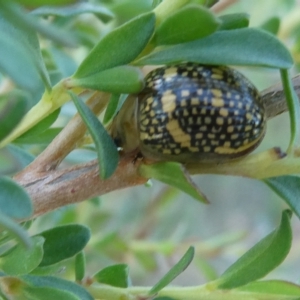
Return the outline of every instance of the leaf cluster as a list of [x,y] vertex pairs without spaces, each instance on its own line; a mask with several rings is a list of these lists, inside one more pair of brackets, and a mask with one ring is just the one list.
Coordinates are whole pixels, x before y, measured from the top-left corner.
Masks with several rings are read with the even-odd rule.
[[[196,251],[192,246],[173,268],[151,288],[137,290],[131,286],[128,265],[116,264],[98,270],[90,279],[94,284],[90,287],[85,280],[85,255],[83,250],[90,238],[89,229],[82,225],[72,224],[56,227],[31,235],[27,232],[31,222],[21,222],[31,216],[34,212],[30,197],[24,188],[5,175],[13,173],[23,168],[33,161],[35,156],[63,130],[63,125],[57,126],[62,107],[69,99],[73,101],[88,130],[98,157],[100,174],[104,180],[113,175],[119,163],[119,153],[106,128],[118,113],[128,94],[137,93],[143,89],[144,81],[141,67],[149,65],[173,64],[188,61],[204,64],[265,67],[280,70],[291,121],[291,137],[287,153],[293,153],[298,135],[299,105],[287,70],[294,64],[289,50],[275,36],[279,26],[278,18],[269,20],[259,28],[249,28],[249,15],[242,13],[215,16],[208,7],[215,1],[154,1],[153,6],[144,1],[136,5],[136,12],[129,11],[131,1],[124,1],[123,7],[110,0],[106,6],[100,2],[53,1],[0,1],[0,70],[4,75],[1,82],[8,82],[12,87],[0,95],[0,147],[13,143],[0,153],[3,161],[12,156],[13,164],[0,166],[0,224],[2,232],[0,238],[0,283],[2,299],[86,299],[100,298],[115,299],[137,297],[153,297],[157,299],[195,299],[210,292],[213,299],[298,299],[300,295],[300,286],[282,281],[259,281],[282,262],[290,250],[292,237],[289,211],[283,211],[281,225],[253,247],[218,278],[202,286],[187,289],[165,288],[191,263]],[[139,172],[144,178],[154,178],[176,187],[200,201],[207,202],[206,197],[196,187],[183,167],[176,163],[160,163],[153,165],[141,165]],[[291,175],[264,179],[265,183],[284,199],[299,218],[300,214],[298,199],[300,182],[298,176]],[[102,122],[83,101],[91,89],[109,93],[110,97]],[[78,283],[61,278],[56,274],[59,264],[68,260],[74,264],[74,278]],[[70,53],[76,45],[81,47],[86,54],[79,66]],[[84,22],[83,14],[92,14],[94,22],[107,30],[98,30]],[[51,46],[40,49],[40,41]]]

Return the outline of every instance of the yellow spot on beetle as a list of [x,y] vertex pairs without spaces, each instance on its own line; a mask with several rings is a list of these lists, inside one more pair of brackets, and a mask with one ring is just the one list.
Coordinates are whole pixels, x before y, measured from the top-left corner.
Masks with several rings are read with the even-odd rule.
[[222,97],[222,93],[221,90],[217,89],[212,89],[211,92],[215,97],[220,98]]
[[211,78],[221,80],[223,79],[223,76],[219,74],[213,74],[212,73]]
[[153,110],[151,110],[149,114],[151,115],[149,116],[153,118],[155,115],[155,111]]
[[211,124],[212,120],[210,117],[205,117],[204,121],[206,125],[207,124]]
[[171,154],[171,150],[169,149],[163,149],[162,153],[163,151],[163,154],[169,154],[167,155]]
[[161,98],[162,108],[165,113],[172,113],[176,108],[176,104],[175,99],[176,101],[176,95],[172,94],[170,95],[165,95]]
[[191,147],[188,149],[192,152],[199,152],[199,149],[196,147]]
[[221,117],[217,117],[216,121],[217,125],[223,125],[224,123],[224,119]]
[[170,68],[166,68],[164,71],[164,75],[163,76],[164,78],[168,78],[174,76],[178,75],[177,74],[177,70],[179,70],[175,67],[168,67]]
[[225,104],[223,99],[221,98],[212,98],[212,105],[215,107],[224,107]]
[[191,105],[196,106],[200,105],[199,104],[199,99],[195,97],[191,98]]
[[224,117],[227,117],[228,115],[228,110],[224,108],[221,108],[219,112],[220,115]]
[[203,133],[197,133],[195,136],[196,139],[202,139],[203,137]]
[[248,120],[252,120],[253,116],[251,113],[246,113],[246,117]]
[[232,133],[234,130],[234,126],[229,126],[228,125],[227,130],[228,133]]
[[181,92],[181,96],[184,97],[188,97],[190,95],[190,91],[188,90],[182,90]]

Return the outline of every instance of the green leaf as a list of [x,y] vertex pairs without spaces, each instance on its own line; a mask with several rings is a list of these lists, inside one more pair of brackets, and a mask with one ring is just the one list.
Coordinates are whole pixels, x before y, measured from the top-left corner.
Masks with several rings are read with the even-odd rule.
[[37,124],[30,129],[25,133],[20,136],[19,139],[22,138],[26,138],[32,136],[37,135],[43,132],[49,128],[57,119],[60,113],[60,107]]
[[206,196],[199,190],[189,175],[181,164],[173,162],[159,162],[161,163],[149,164],[150,165],[142,164],[139,168],[139,172],[143,177],[148,178],[153,178],[160,181],[170,185],[188,194],[197,200],[202,201],[200,202],[208,203]]
[[43,248],[44,238],[40,237],[32,237],[32,245],[29,250],[20,246],[22,245],[17,245],[9,250],[8,254],[0,258],[0,268],[8,275],[20,275],[27,274],[36,268],[40,263],[42,259],[43,255]]
[[78,0],[15,0],[21,4],[32,8],[33,7],[38,7],[42,5],[69,5],[78,2]]
[[36,287],[28,286],[23,288],[23,292],[24,298],[25,296],[27,300],[42,300],[40,299],[47,300],[59,299],[68,300],[81,300],[81,299],[72,293],[68,291],[47,287]]
[[291,175],[286,175],[288,176],[282,176],[269,178],[264,180],[265,183],[277,194],[287,203],[295,214],[300,218],[300,200],[299,202],[300,196],[300,177]]
[[[23,169],[32,162],[35,158],[35,157],[23,149],[18,147],[14,145],[8,145],[6,148],[9,152],[14,158],[19,167],[20,170]],[[1,175],[1,171],[0,173]]]
[[40,50],[38,39],[35,31],[24,25],[27,22],[23,19],[28,16],[12,1],[0,1],[0,29],[1,33],[0,38],[0,70],[4,73],[9,75],[20,87],[28,90],[34,93],[40,88],[42,81],[49,91],[51,88],[51,84]]
[[169,297],[158,297],[156,298],[152,299],[154,300],[176,300],[176,299]]
[[76,79],[70,79],[69,83],[72,86],[80,86],[86,88],[104,91],[114,93],[137,93],[143,88],[144,84],[143,79],[143,75],[139,68],[134,67],[125,65],[126,66],[120,66],[105,70],[100,72],[83,78]]
[[178,45],[168,47],[153,52],[147,56],[141,58],[134,63],[137,65],[156,65],[177,63],[185,61],[198,62],[198,63],[220,65],[251,65],[279,68],[289,68],[293,65],[293,61],[289,52],[281,42],[272,35],[264,31],[252,28],[243,28],[241,29],[218,31],[211,35],[202,39]]
[[237,290],[252,293],[258,293],[274,295],[292,296],[296,296],[300,297],[300,286],[292,283],[291,282],[275,280],[270,280],[266,281],[260,281],[252,282],[244,286],[238,288]]
[[157,45],[169,45],[188,42],[197,39],[202,38],[211,34],[216,31],[220,24],[220,22],[210,10],[202,6],[196,5],[190,5],[186,6],[172,14],[165,20],[163,21],[157,29],[155,35],[154,40]]
[[[64,78],[70,77],[76,70],[77,68],[77,64],[72,56],[63,49],[54,46],[49,49],[47,55],[49,56],[48,60],[49,59],[53,65],[53,69],[51,74],[49,70],[50,76],[54,77],[54,79],[52,82],[53,86],[55,84]],[[44,50],[44,54],[47,51],[45,50]]]
[[289,112],[290,122],[290,129],[291,133],[289,145],[287,152],[292,152],[294,149],[294,147],[297,142],[299,134],[300,122],[300,106],[298,97],[293,87],[293,84],[291,78],[290,78],[288,70],[281,69],[281,78],[286,99]]
[[[77,284],[57,277],[47,276],[40,276],[24,275],[20,278],[31,285],[35,287],[45,287],[52,288],[60,290],[67,291],[78,297],[81,300],[93,300],[93,298],[84,288]],[[61,299],[63,300],[65,298],[55,298],[57,299]],[[43,298],[39,298],[43,300],[45,299]]]
[[[58,28],[54,27],[50,22],[46,24],[41,22],[36,16],[28,14],[27,11],[13,1],[0,1],[0,9],[14,25],[23,30],[27,32],[34,31],[32,32],[37,32],[50,39],[56,42],[65,46],[76,46],[76,42],[72,34],[72,33],[64,31],[62,28]],[[49,78],[43,76],[44,82],[49,82]],[[21,49],[24,50],[24,48]]]
[[127,64],[129,63],[137,57],[145,47],[153,33],[155,22],[155,16],[153,12],[150,12],[137,17],[112,31],[105,36],[100,41],[83,61],[74,76],[76,78],[83,78],[114,67]]
[[[12,234],[8,231],[7,230],[3,230],[1,233],[0,238],[0,246],[2,246],[8,242],[13,240],[14,238],[13,234]],[[28,230],[32,222],[32,220],[28,221],[26,221],[20,224],[18,223],[15,224],[19,225],[22,229],[27,230]],[[29,241],[30,246],[31,244],[31,239],[27,236],[26,237]],[[10,245],[6,245],[5,247],[9,246]],[[7,252],[3,252],[6,254],[7,254]],[[0,256],[3,255],[5,254],[1,254]],[[5,250],[3,249],[1,250],[3,250],[2,252]],[[13,222],[12,219],[11,221]],[[28,247],[29,249],[29,246]]]
[[125,288],[127,288],[129,284],[129,276],[128,278],[129,269],[128,265],[124,264],[117,264],[105,268],[96,273],[93,277],[96,281],[100,283],[105,284],[116,287]]
[[157,282],[151,289],[148,293],[149,295],[153,295],[157,293],[169,284],[179,275],[189,266],[193,259],[195,251],[194,247],[191,246],[180,260],[166,273],[164,277]]
[[271,17],[273,18],[268,19],[265,23],[260,26],[260,28],[267,31],[272,34],[277,35],[278,32],[280,27],[280,18],[276,17]]
[[291,246],[292,234],[290,224],[290,211],[285,210],[282,214],[282,219],[279,227],[268,235],[253,247],[240,258],[223,273],[220,278],[215,281],[220,289],[229,289],[241,286],[265,276],[282,262],[289,252]]
[[7,231],[13,236],[21,243],[26,247],[29,248],[31,247],[31,240],[29,236],[28,235],[27,231],[23,229],[20,225],[15,222],[0,211],[0,228]]
[[1,213],[5,214],[10,217],[16,219],[21,219],[30,217],[33,211],[33,209],[30,197],[24,188],[23,188],[10,178],[6,177],[0,177],[0,209]]
[[119,155],[116,147],[112,139],[107,132],[101,123],[98,119],[85,104],[81,101],[79,97],[73,93],[70,94],[77,108],[78,112],[81,116],[88,129],[88,130],[92,137],[96,147],[98,156],[100,174],[101,178],[106,179],[112,175],[116,169],[118,165]]
[[39,266],[46,266],[54,264],[68,258],[72,257],[81,251],[86,245],[90,238],[90,232],[88,228],[84,226],[76,224],[71,225],[59,226],[49,230],[40,233],[37,235],[45,238],[44,248],[44,256]]
[[[0,95],[0,140],[4,139],[18,124],[21,120],[25,114],[27,109],[28,103],[28,99],[27,95],[21,92],[15,91],[9,93],[5,95]],[[1,60],[0,63],[1,65]]]
[[41,133],[36,135],[25,135],[20,137],[13,141],[13,143],[18,144],[36,144],[47,145],[51,142],[52,142],[55,137],[60,133],[63,128],[50,128]]
[[76,281],[82,281],[85,275],[85,264],[86,266],[85,256],[83,251],[80,251],[75,257],[75,277]]
[[114,118],[121,106],[120,99],[120,94],[112,94],[111,96],[105,112],[103,119],[103,124],[106,125]]
[[231,13],[233,14],[228,14],[220,16],[219,17],[219,18],[222,22],[220,28],[219,26],[219,30],[229,30],[242,28],[250,26],[249,25],[249,14],[245,13]]
[[73,5],[63,6],[43,6],[38,8],[31,12],[31,14],[41,16],[47,16],[52,15],[58,17],[69,17],[85,13],[92,13],[98,16],[98,18],[105,22],[109,21],[114,17],[113,13],[104,6],[92,3],[84,2],[80,2]]

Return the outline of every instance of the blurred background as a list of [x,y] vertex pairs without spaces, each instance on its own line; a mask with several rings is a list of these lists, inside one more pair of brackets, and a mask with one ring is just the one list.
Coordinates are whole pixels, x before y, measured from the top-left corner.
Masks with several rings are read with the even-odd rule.
[[[210,201],[210,205],[205,205],[174,189],[158,182],[153,181],[146,186],[140,186],[111,193],[99,198],[91,199],[77,205],[68,206],[38,218],[30,229],[33,234],[58,225],[70,223],[81,223],[91,228],[92,237],[86,249],[87,265],[87,275],[91,275],[99,269],[115,263],[127,263],[130,267],[130,273],[133,285],[152,285],[180,258],[190,245],[196,246],[196,256],[193,262],[185,272],[173,282],[179,285],[195,285],[207,282],[223,272],[240,256],[279,224],[282,210],[286,208],[284,202],[277,196],[261,181],[238,177],[206,175],[194,176],[194,180]],[[106,6],[116,14],[117,18],[113,22],[104,23],[91,14],[82,14],[71,20],[60,20],[62,25],[74,30],[84,46],[77,49],[65,51],[54,46],[50,48],[44,40],[44,55],[49,69],[55,76],[59,71],[62,77],[70,76],[91,47],[107,30],[122,23],[140,13],[151,9],[152,0],[105,0],[99,2]],[[224,1],[224,7],[218,13],[219,15],[236,12],[247,12],[250,16],[250,26],[257,27],[274,20],[280,25],[278,35],[291,51],[295,60],[294,74],[299,73],[300,51],[300,1],[288,0],[242,0],[238,1]],[[300,221],[294,216],[292,221],[294,238],[292,250],[283,264],[269,275],[268,278],[289,280],[300,283]],[[286,113],[268,122],[267,134],[257,152],[276,146],[286,149],[289,139],[289,119]],[[280,80],[280,71],[260,68],[239,68],[261,91]],[[95,159],[95,153],[87,149],[73,151],[66,160],[66,165]],[[9,154],[1,150],[0,157],[1,173],[14,173],[19,167]],[[68,104],[63,107],[60,117],[54,126],[62,126],[76,112],[73,104]],[[62,277],[74,277],[73,264],[71,260],[56,266],[54,272],[59,272]],[[43,146],[28,145],[27,150],[36,155],[42,150]]]

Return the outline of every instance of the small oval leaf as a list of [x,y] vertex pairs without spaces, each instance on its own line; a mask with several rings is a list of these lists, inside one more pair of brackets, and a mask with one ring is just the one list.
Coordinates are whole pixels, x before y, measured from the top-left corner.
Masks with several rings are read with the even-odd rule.
[[269,178],[264,180],[265,183],[277,194],[285,201],[296,215],[300,218],[300,200],[299,202],[300,196],[300,177],[291,175],[286,175],[288,176],[282,176]]
[[271,34],[254,28],[243,28],[241,29],[218,31],[207,37],[187,43],[167,47],[163,49],[154,51],[147,56],[141,58],[134,63],[137,65],[156,65],[177,63],[185,61],[198,62],[198,63],[220,65],[250,65],[288,69],[293,65],[293,60],[289,52],[283,44]]
[[11,249],[8,254],[0,258],[0,268],[8,275],[21,275],[30,273],[33,270],[39,265],[42,259],[43,255],[43,249],[44,237],[32,237],[32,246],[28,249],[25,248],[18,245]]
[[247,27],[249,26],[249,18],[250,18],[249,14],[245,13],[231,13],[233,14],[228,14],[220,16],[219,15],[219,19],[223,22],[222,23],[219,28],[219,30],[229,30]]
[[118,165],[119,157],[117,149],[112,139],[107,132],[101,123],[98,119],[91,111],[81,100],[78,96],[71,92],[70,94],[77,108],[78,112],[81,116],[89,131],[93,139],[95,146],[97,150],[99,166],[100,174],[101,178],[105,179],[109,177],[113,174],[116,169]]
[[156,163],[147,165],[143,164],[139,167],[139,171],[142,176],[146,178],[153,178],[170,185],[188,194],[197,200],[204,203],[208,203],[206,196],[200,191],[189,175],[181,164],[173,162],[162,162],[160,163]]
[[280,27],[280,18],[278,17],[272,17],[265,22],[265,23],[260,26],[260,28],[267,31],[272,34],[277,35],[278,32]]
[[157,293],[170,283],[188,267],[192,261],[194,256],[195,251],[194,247],[191,246],[183,256],[178,262],[178,263],[174,265],[162,279],[156,284],[152,287],[148,294],[153,295]]
[[289,74],[288,70],[282,69],[281,72],[281,77],[283,88],[285,95],[289,113],[290,121],[290,131],[291,133],[289,145],[287,152],[291,152],[294,150],[294,146],[296,145],[299,138],[300,122],[300,108],[299,99],[294,89],[292,81]]
[[112,31],[102,38],[80,65],[74,76],[76,78],[83,78],[117,66],[128,64],[137,57],[147,44],[154,30],[155,20],[155,16],[153,12],[149,12],[133,19]]
[[75,257],[75,277],[76,281],[82,281],[85,275],[85,264],[86,266],[85,256],[83,251],[80,251]]
[[86,245],[90,238],[90,231],[87,227],[77,224],[72,225],[68,225],[56,227],[38,234],[38,236],[42,236],[45,240],[44,247],[44,256],[39,266],[46,266],[54,264],[65,259],[69,258],[73,256],[82,250]]
[[55,137],[60,133],[63,128],[50,128],[39,134],[31,136],[32,135],[27,136],[23,136],[14,140],[14,144],[32,144],[36,145],[37,144],[44,145],[48,146],[50,142],[52,142]]
[[103,119],[103,124],[105,125],[107,124],[113,119],[117,112],[119,108],[120,104],[119,105],[120,99],[120,94],[112,94],[110,98],[109,102],[105,111],[105,113]]
[[42,57],[36,32],[32,28],[29,24],[31,20],[25,12],[13,1],[0,1],[0,29],[1,33],[0,38],[0,69],[7,74],[21,87],[35,93],[40,89],[42,81],[49,90],[51,87],[50,80]]
[[60,108],[56,110],[49,115],[38,123],[23,134],[17,139],[20,139],[30,137],[37,135],[45,131],[56,121],[58,117],[60,112]]
[[[59,290],[66,291],[77,297],[81,300],[92,300],[94,299],[84,288],[77,284],[73,282],[62,279],[58,277],[48,276],[38,276],[28,275],[24,275],[20,277],[23,281],[27,282],[30,286],[35,287],[45,288],[45,287],[49,288],[53,288]],[[63,300],[65,298],[56,298],[57,299],[61,299]],[[43,298],[38,298],[41,299],[45,299]]]
[[210,10],[202,6],[198,5],[190,5],[183,8],[170,15],[167,19],[163,21],[157,29],[155,35],[154,40],[157,45],[169,45],[188,42],[197,39],[202,38],[211,34],[216,31],[221,22],[220,22]]
[[125,288],[127,288],[129,284],[129,276],[128,278],[129,269],[128,265],[124,264],[116,264],[118,265],[113,265],[105,268],[96,273],[93,277],[96,281],[100,283],[105,284],[116,287]]
[[125,65],[105,70],[101,72],[82,78],[76,79],[78,78],[70,79],[69,85],[74,86],[78,86],[91,89],[114,93],[137,93],[143,88],[144,84],[143,79],[143,75],[139,68],[134,67]]
[[252,293],[258,293],[274,295],[291,296],[297,296],[298,300],[300,296],[300,286],[290,282],[285,281],[273,280],[266,280],[264,281],[258,281],[252,282],[244,286],[237,288],[237,290]]
[[24,188],[23,188],[10,178],[6,177],[0,177],[0,209],[1,213],[5,214],[10,217],[16,219],[20,219],[29,218],[33,211],[33,209],[30,197]]
[[12,219],[8,217],[0,211],[0,228],[9,232],[9,234],[16,238],[16,239],[26,247],[29,248],[31,247],[31,240],[26,230],[17,223],[12,220]]
[[28,103],[28,99],[26,94],[19,92],[15,91],[5,95],[1,95],[0,100],[0,140],[4,139],[18,124],[21,120],[25,114],[27,109]]
[[265,276],[282,262],[289,252],[291,245],[292,235],[290,223],[290,211],[284,211],[282,214],[282,219],[279,227],[264,238],[241,257],[222,274],[220,278],[216,280],[219,289],[229,289],[241,286]]
[[59,299],[68,300],[81,300],[80,298],[68,291],[53,288],[49,287],[37,287],[27,286],[23,288],[22,296],[23,295],[25,299],[36,300],[42,300],[40,299],[47,300]]
[[75,1],[78,2],[73,5],[61,6],[43,6],[39,7],[31,12],[31,14],[39,16],[48,16],[50,15],[60,17],[68,17],[77,15],[85,13],[92,13],[98,16],[98,18],[105,22],[109,21],[110,20],[114,17],[113,13],[105,7],[105,6],[93,3],[85,2],[81,2]]

